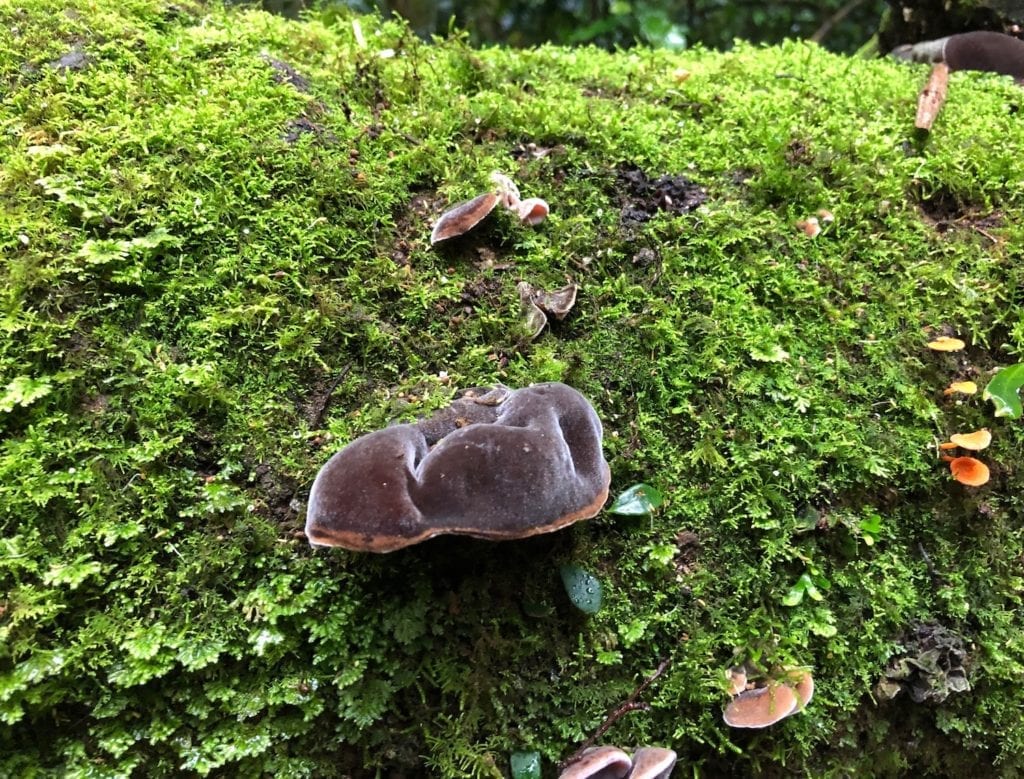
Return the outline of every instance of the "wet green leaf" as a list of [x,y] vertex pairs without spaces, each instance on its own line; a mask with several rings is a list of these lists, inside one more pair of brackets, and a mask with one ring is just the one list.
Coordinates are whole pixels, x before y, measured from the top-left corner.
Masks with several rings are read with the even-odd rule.
[[992,401],[995,407],[995,416],[1016,419],[1022,416],[1022,404],[1019,395],[1019,390],[1024,383],[1024,363],[1022,363],[1001,369],[984,389],[983,398]]
[[612,514],[638,516],[649,515],[664,502],[663,496],[658,490],[646,484],[641,483],[632,486],[618,496],[609,510]]
[[510,755],[510,764],[512,779],[540,779],[541,775],[541,757],[539,752],[533,751],[529,752],[515,752]]
[[563,565],[559,570],[567,593],[573,605],[585,613],[590,614],[596,614],[601,607],[603,594],[601,584],[595,576],[576,565]]

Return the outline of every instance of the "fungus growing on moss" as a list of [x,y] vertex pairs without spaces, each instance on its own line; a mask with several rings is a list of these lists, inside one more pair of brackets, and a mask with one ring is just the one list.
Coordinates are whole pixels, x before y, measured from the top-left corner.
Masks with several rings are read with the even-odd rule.
[[1024,80],[1024,42],[1010,35],[991,31],[974,31],[958,34],[935,40],[897,47],[891,54],[901,59],[932,63],[943,62],[952,70],[971,70],[992,72],[1011,76],[1019,82]]
[[793,688],[787,684],[772,683],[767,686],[746,690],[732,699],[723,713],[723,718],[727,725],[738,728],[764,728],[776,723],[795,712],[800,704],[799,698]]
[[973,451],[979,451],[985,449],[990,445],[992,438],[991,432],[987,428],[983,428],[973,432],[964,434],[955,434],[950,436],[950,443],[954,446]]
[[972,457],[962,456],[950,459],[950,468],[953,478],[957,481],[968,486],[982,486],[990,480],[990,470],[986,464]]
[[959,393],[960,394],[972,395],[978,392],[978,387],[976,383],[972,381],[961,381],[957,382],[952,382],[942,393],[947,396]]
[[499,195],[491,191],[459,204],[442,214],[434,226],[430,238],[431,245],[464,234],[481,222],[494,208],[499,201]]
[[430,239],[432,245],[464,234],[477,225],[500,203],[509,210],[515,211],[522,222],[531,225],[539,224],[548,214],[548,204],[539,198],[520,199],[520,192],[514,182],[507,176],[499,172],[492,172],[489,179],[495,186],[495,190],[458,204],[441,215],[433,228]]
[[532,226],[540,224],[547,216],[549,212],[549,206],[543,199],[537,198],[529,198],[520,202],[516,205],[516,210],[520,220],[525,224]]
[[632,758],[632,768],[629,774],[629,779],[666,779],[670,776],[677,759],[677,755],[673,750],[660,747],[642,747],[635,751]]
[[460,534],[495,540],[521,538],[556,530],[599,513],[607,497],[611,471],[602,454],[602,427],[595,411],[581,394],[564,384],[548,382],[513,391],[501,386],[488,390],[471,390],[435,415],[417,423],[401,424],[361,436],[333,456],[320,470],[310,491],[305,532],[312,545],[337,546],[360,551],[389,552],[441,534]]
[[927,343],[928,348],[937,351],[950,352],[963,350],[965,347],[965,342],[957,338],[946,336],[941,336]]
[[572,763],[561,772],[558,779],[624,779],[629,775],[632,764],[630,757],[620,749],[610,746],[603,746],[586,750],[580,759]]

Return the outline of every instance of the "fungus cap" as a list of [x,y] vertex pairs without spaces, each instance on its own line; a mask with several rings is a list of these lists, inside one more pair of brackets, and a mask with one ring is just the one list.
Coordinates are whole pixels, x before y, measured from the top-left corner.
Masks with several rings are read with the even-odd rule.
[[435,224],[430,237],[430,241],[432,245],[464,234],[473,228],[491,212],[499,201],[499,195],[493,192],[489,192],[458,204],[441,215]]
[[677,755],[673,750],[659,747],[643,747],[636,750],[632,759],[632,769],[629,775],[629,779],[668,779],[677,760]]
[[519,218],[523,223],[533,226],[540,224],[547,216],[549,212],[549,206],[543,199],[537,198],[529,198],[520,202],[515,207]]
[[559,775],[559,779],[624,779],[629,775],[632,764],[630,757],[620,749],[610,746],[603,746],[586,750],[580,759],[571,764]]
[[950,436],[950,442],[958,447],[974,451],[979,451],[985,449],[990,445],[992,438],[991,432],[986,427],[973,432],[964,434],[955,434]]
[[944,391],[944,395],[951,395],[957,393],[972,395],[978,392],[978,387],[976,383],[972,381],[958,381],[956,382],[952,382]]
[[973,31],[950,36],[946,39],[943,48],[943,60],[953,70],[967,70],[986,71],[1010,76],[1018,80],[1024,79],[1024,41],[1003,33],[988,31]]
[[950,468],[953,478],[957,481],[968,486],[982,486],[990,480],[990,472],[988,466],[975,458],[964,456],[953,458],[950,462]]
[[360,437],[331,457],[315,478],[308,501],[306,531],[310,544],[378,552],[392,551],[441,534],[460,534],[495,540],[520,538],[553,531],[598,514],[607,497],[611,473],[602,453],[602,427],[596,412],[579,392],[561,383],[546,383],[512,391],[505,387],[470,391],[433,416],[416,423],[395,425]]
[[928,348],[937,351],[943,351],[950,352],[963,350],[965,347],[965,342],[957,338],[946,336],[941,336],[927,343]]
[[778,722],[796,711],[799,704],[799,700],[793,688],[786,684],[773,683],[766,686],[745,691],[732,699],[723,713],[723,718],[727,725],[738,728],[763,728]]

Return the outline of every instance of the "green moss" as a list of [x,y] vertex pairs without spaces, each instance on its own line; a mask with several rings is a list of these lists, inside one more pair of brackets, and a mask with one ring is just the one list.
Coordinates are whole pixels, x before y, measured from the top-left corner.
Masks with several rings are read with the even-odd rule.
[[[459,36],[426,45],[392,22],[345,16],[295,23],[249,11],[165,2],[27,2],[0,12],[0,158],[2,311],[0,315],[0,752],[4,775],[364,775],[383,767],[446,776],[501,776],[512,750],[540,750],[549,772],[667,657],[672,663],[643,696],[651,709],[622,717],[605,741],[672,745],[689,771],[709,775],[957,773],[984,766],[1010,774],[1023,768],[1021,595],[1023,434],[978,398],[952,401],[942,387],[1022,359],[1024,333],[1019,315],[1024,215],[1018,89],[998,78],[954,73],[948,103],[927,140],[910,129],[921,69],[838,57],[801,43],[713,52],[470,49]],[[301,535],[304,498],[320,464],[352,437],[442,405],[457,386],[566,380],[591,397],[603,418],[615,492],[643,480],[667,495],[653,519],[603,516],[553,535],[500,545],[450,537],[382,557],[309,549]],[[872,690],[913,625],[944,624],[969,646],[971,690],[934,705],[875,701]],[[725,668],[740,660],[813,666],[819,692],[806,712],[760,734],[731,731],[721,722]],[[476,195],[496,168],[553,205],[549,220],[531,231],[496,213],[474,239],[431,250],[428,227],[446,203]],[[991,427],[993,483],[973,492],[951,482],[934,446],[951,432]],[[574,313],[530,344],[522,336],[516,281],[558,287],[570,278],[582,287]],[[708,197],[697,210],[623,218],[646,203],[635,184],[667,175],[699,185]],[[567,602],[557,571],[568,562],[598,575],[604,608],[586,619]],[[937,332],[959,333],[971,343],[964,354],[932,354],[924,345]],[[837,219],[811,241],[793,223],[826,207]],[[821,597],[783,603],[805,573]],[[50,65],[74,50],[85,56],[81,70]]]

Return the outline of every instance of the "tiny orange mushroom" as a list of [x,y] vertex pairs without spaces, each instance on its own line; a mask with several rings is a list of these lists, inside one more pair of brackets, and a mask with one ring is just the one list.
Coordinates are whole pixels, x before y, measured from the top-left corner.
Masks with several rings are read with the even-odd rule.
[[959,382],[952,382],[944,391],[944,395],[951,395],[957,393],[972,395],[977,393],[978,387],[976,383],[972,381],[961,381]]
[[968,486],[981,486],[988,482],[990,477],[989,468],[983,462],[971,457],[964,456],[953,458],[950,462],[950,467],[953,478],[959,482]]
[[964,434],[955,434],[950,437],[950,443],[962,448],[974,451],[979,451],[989,446],[993,437],[987,428],[983,428],[973,432]]
[[964,341],[960,339],[947,336],[941,336],[931,341],[927,344],[928,348],[937,351],[945,351],[950,352],[963,350],[966,345]]

